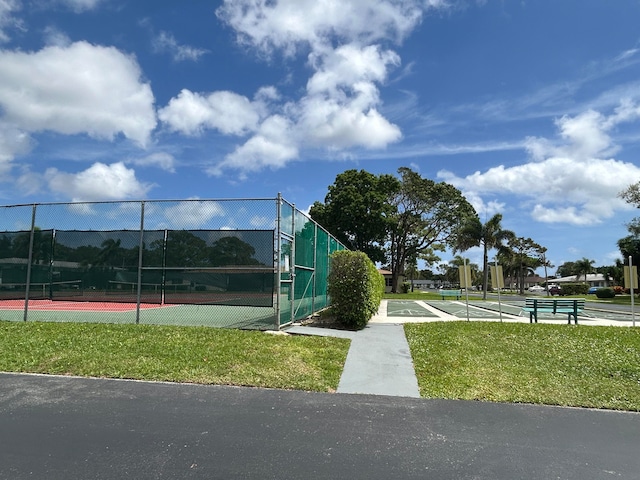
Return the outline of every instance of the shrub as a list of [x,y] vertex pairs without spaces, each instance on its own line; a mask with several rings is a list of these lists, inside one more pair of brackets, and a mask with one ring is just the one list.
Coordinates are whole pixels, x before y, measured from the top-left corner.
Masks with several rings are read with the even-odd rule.
[[331,256],[331,266],[328,278],[328,292],[331,298],[332,310],[337,320],[346,328],[359,329],[364,328],[369,320],[377,311],[380,305],[384,292],[385,285],[384,278],[377,270],[372,261],[362,252],[356,252],[344,250],[335,252]]
[[588,293],[589,285],[584,283],[563,283],[559,295],[585,295]]
[[623,294],[624,292],[624,288],[621,286],[614,286],[613,289],[615,294],[618,295]]
[[411,288],[411,283],[409,282],[403,282],[401,286],[402,292],[403,293],[405,294],[410,292]]
[[615,296],[615,292],[613,289],[609,288],[600,288],[595,291],[596,298],[603,299],[614,298]]

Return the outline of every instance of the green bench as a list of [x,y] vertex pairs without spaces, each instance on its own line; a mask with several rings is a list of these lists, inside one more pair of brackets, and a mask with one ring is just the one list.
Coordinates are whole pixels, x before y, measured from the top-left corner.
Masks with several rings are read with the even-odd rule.
[[532,298],[527,298],[525,301],[525,307],[523,307],[523,311],[528,312],[530,316],[530,323],[537,322],[538,320],[537,316],[539,312],[552,313],[566,313],[569,325],[571,322],[571,317],[573,317],[576,325],[578,324],[578,314],[582,312],[585,306],[585,299],[554,299],[548,298],[544,299]]
[[443,300],[445,300],[447,296],[448,297],[455,297],[459,300],[461,296],[461,290],[439,290],[439,295],[441,295]]

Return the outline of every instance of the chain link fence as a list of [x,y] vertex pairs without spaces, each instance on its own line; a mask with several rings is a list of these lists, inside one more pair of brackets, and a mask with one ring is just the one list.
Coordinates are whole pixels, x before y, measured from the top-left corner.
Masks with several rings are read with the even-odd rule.
[[273,199],[245,199],[52,203],[0,206],[0,320],[20,320],[199,325],[234,328],[274,329],[306,317],[328,305],[327,280],[330,254],[345,247],[293,205],[279,196]]

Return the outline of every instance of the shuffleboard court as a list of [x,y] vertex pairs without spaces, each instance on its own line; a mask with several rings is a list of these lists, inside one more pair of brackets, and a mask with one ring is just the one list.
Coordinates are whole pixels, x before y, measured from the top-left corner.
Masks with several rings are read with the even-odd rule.
[[469,308],[467,311],[467,305],[462,301],[446,301],[426,301],[427,304],[450,315],[460,318],[467,318],[467,314],[470,318],[483,319],[499,319],[500,317],[499,311],[490,310],[469,304]]
[[438,316],[426,308],[413,301],[394,300],[387,302],[387,317],[434,317]]

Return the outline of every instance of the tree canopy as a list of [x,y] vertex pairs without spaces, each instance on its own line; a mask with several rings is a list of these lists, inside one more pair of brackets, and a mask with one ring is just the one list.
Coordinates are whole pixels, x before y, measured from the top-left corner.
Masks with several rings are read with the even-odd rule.
[[398,276],[402,274],[408,260],[425,252],[435,250],[444,250],[445,246],[452,246],[456,244],[460,219],[475,215],[475,210],[458,189],[444,182],[438,183],[422,177],[417,173],[406,167],[402,167],[398,170],[400,177],[400,188],[390,201],[395,211],[390,217],[387,248],[389,261],[392,273],[393,291],[398,292]]
[[529,272],[533,273],[535,269],[543,265],[543,255],[546,249],[532,240],[531,238],[519,237],[514,235],[509,237],[505,245],[499,247],[498,257],[503,267],[504,273],[512,278],[517,275],[519,289],[520,293],[524,293],[524,278]]
[[330,186],[324,204],[316,201],[310,211],[311,217],[349,247],[366,253],[373,262],[387,263],[392,272],[393,291],[398,291],[398,280],[407,266],[414,264],[419,257],[433,261],[438,259],[435,253],[455,244],[458,233],[460,219],[477,214],[458,189],[447,183],[437,183],[420,175],[408,168],[403,167],[398,170],[399,177],[386,174],[377,176],[363,170],[348,170],[338,175],[334,184]]
[[311,217],[349,248],[366,253],[373,262],[381,262],[385,259],[383,246],[388,228],[390,216],[393,212],[393,206],[389,203],[389,199],[399,188],[399,180],[393,176],[385,174],[377,176],[366,171],[352,169],[337,175],[334,184],[329,187],[324,203],[315,202],[309,212]]
[[464,251],[472,247],[478,246],[482,246],[483,250],[483,298],[486,299],[488,284],[488,253],[491,249],[501,247],[506,240],[515,236],[513,232],[503,229],[501,225],[502,215],[498,213],[491,217],[487,222],[483,224],[477,215],[473,215],[463,220],[458,235],[456,244],[454,250]]

